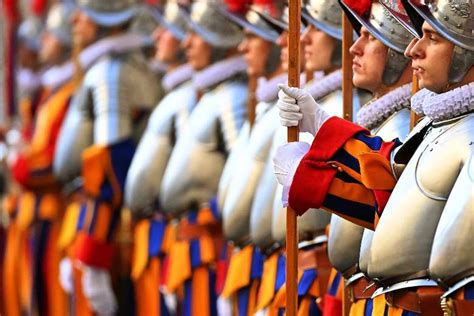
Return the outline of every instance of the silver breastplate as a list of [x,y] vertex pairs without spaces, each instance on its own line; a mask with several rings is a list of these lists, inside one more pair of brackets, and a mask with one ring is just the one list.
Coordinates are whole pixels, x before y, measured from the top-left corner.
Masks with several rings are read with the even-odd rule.
[[94,117],[94,144],[109,145],[133,136],[134,129],[131,114],[134,109],[150,109],[155,106],[158,100],[159,94],[157,87],[158,85],[155,74],[150,70],[142,54],[138,52],[130,52],[119,58],[111,56],[106,56],[102,59],[88,71],[84,79],[84,85],[90,89],[93,101],[93,105],[92,109]]
[[[357,265],[360,265],[362,271],[367,272],[367,266],[369,258],[370,246],[372,238],[369,238],[370,233],[363,237],[364,229],[338,216],[333,216],[332,220],[328,245],[328,251],[331,262],[339,272],[343,272]],[[395,113],[386,120],[372,132],[387,141],[397,138],[401,140],[405,138],[409,131],[410,111],[405,109]]]
[[257,186],[253,203],[252,203],[250,219],[250,235],[253,243],[262,250],[272,246],[274,242],[272,235],[272,219],[273,201],[278,183],[277,182],[273,170],[273,158],[270,154],[262,171],[262,175]]
[[81,157],[83,150],[93,144],[93,120],[90,114],[89,110],[91,106],[92,100],[89,89],[83,86],[77,91],[72,100],[59,134],[57,141],[53,164],[53,171],[56,177],[63,182],[67,182],[81,175],[82,161]]
[[473,274],[474,268],[474,168],[474,137],[471,130],[471,139],[469,143],[470,149],[470,157],[462,169],[450,194],[437,227],[433,243],[429,268],[432,278],[442,280],[450,285],[460,279]]
[[208,201],[217,194],[218,183],[226,160],[227,154],[235,144],[246,115],[246,101],[247,89],[244,83],[227,81],[204,95],[196,106],[189,119],[189,129],[178,140],[173,150],[163,178],[160,194],[160,202],[163,210],[177,215]]
[[369,275],[373,278],[386,279],[403,277],[410,278],[410,275],[417,274],[428,269],[431,250],[435,233],[439,220],[460,170],[471,153],[470,143],[474,134],[474,115],[433,126],[415,152],[394,189],[378,225],[374,235],[368,269]]
[[362,239],[360,246],[359,265],[359,270],[365,274],[369,273],[368,272],[368,265],[370,256],[370,252],[374,233],[374,231],[368,229],[364,229]]
[[226,238],[237,243],[248,241],[250,232],[250,212],[256,189],[266,162],[270,149],[274,132],[275,123],[278,119],[278,108],[274,106],[257,119],[257,120],[251,131],[249,140],[246,149],[240,157],[237,165],[234,165],[234,170],[231,182],[229,186],[224,204],[223,213],[223,227]]
[[218,208],[221,215],[222,215],[229,187],[231,183],[234,174],[238,168],[239,161],[240,157],[244,155],[249,141],[250,135],[250,125],[248,121],[246,121],[243,126],[239,133],[238,138],[233,148],[228,157],[221,175],[219,182],[217,196]]
[[163,175],[176,139],[180,135],[187,125],[186,121],[193,108],[196,103],[196,93],[190,82],[188,82],[169,93],[159,104],[150,117],[146,130],[138,146],[127,175],[125,190],[125,203],[133,213],[139,216],[145,216],[150,215],[154,211]]

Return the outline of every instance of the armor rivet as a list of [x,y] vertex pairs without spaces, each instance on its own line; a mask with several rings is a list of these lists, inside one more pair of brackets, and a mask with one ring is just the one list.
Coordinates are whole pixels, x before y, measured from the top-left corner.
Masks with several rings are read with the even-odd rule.
[[449,17],[447,16],[443,16],[443,19],[446,21],[450,20],[449,19]]

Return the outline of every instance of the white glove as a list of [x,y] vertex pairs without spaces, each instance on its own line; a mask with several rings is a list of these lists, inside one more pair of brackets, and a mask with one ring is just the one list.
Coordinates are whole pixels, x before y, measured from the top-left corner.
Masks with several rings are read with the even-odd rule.
[[281,125],[288,127],[293,126],[299,126],[300,132],[309,132],[314,136],[327,119],[332,117],[324,111],[307,91],[297,88],[291,87],[281,84],[279,86],[280,90],[278,94],[278,100],[277,105],[280,111],[279,113],[280,117]]
[[310,144],[303,142],[292,142],[281,146],[278,148],[273,159],[273,169],[279,183],[283,186],[282,201],[284,207],[288,207],[288,199],[289,189],[292,183],[294,175],[298,166],[304,155],[308,152],[310,148]]
[[83,272],[82,281],[83,292],[93,310],[100,316],[106,316],[115,315],[117,308],[117,303],[113,292],[111,280],[109,272],[103,269],[91,267],[92,266],[83,266],[82,268]]
[[64,291],[68,294],[72,294],[73,290],[73,269],[71,260],[68,258],[63,258],[60,263],[59,268],[59,280],[60,284]]

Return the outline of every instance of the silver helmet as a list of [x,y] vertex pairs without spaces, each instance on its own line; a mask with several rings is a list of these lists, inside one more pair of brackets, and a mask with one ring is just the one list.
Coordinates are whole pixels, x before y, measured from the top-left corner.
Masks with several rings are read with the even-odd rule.
[[171,32],[178,40],[183,40],[186,35],[186,30],[187,24],[185,15],[187,15],[187,10],[186,9],[188,5],[183,1],[169,0],[166,4],[162,10],[153,10],[155,18],[161,26],[165,28]]
[[277,19],[281,17],[283,6],[277,2],[272,0],[255,1],[255,2],[247,8],[246,12],[237,12],[227,9],[221,7],[223,14],[243,28],[270,42],[276,43],[279,36],[279,34],[267,19],[263,18],[264,15]]
[[271,43],[269,55],[266,61],[265,70],[266,74],[271,74],[278,69],[281,63],[280,60],[281,49],[277,43],[277,41],[280,35],[271,24],[263,15],[271,16],[277,19],[281,16],[283,7],[282,3],[280,1],[268,0],[259,0],[248,6],[246,6],[240,11],[233,10],[229,8],[221,8],[223,14],[242,28]]
[[39,18],[33,16],[24,20],[20,25],[17,33],[19,41],[29,49],[33,51],[38,51],[40,46],[40,37],[42,29],[42,24]]
[[336,44],[331,57],[331,64],[339,67],[342,63],[342,12],[337,0],[309,0],[307,4],[303,8],[301,13],[303,18],[307,24],[312,24],[318,29],[335,39],[336,39]]
[[136,12],[136,8],[137,0],[78,0],[77,2],[79,9],[85,13],[96,23],[101,26],[110,27],[120,25],[126,23],[132,19]]
[[356,32],[359,33],[362,25],[378,40],[388,47],[388,55],[383,76],[383,81],[385,85],[392,85],[399,79],[410,60],[404,56],[404,51],[413,38],[413,37],[390,13],[383,5],[376,1],[372,1],[365,7],[356,4],[357,0],[341,0],[340,2]]
[[324,32],[335,39],[342,40],[342,18],[341,9],[338,4],[337,0],[309,0],[307,4],[303,8],[301,13],[306,22],[312,24],[320,30]]
[[448,79],[450,83],[457,83],[461,81],[474,64],[474,8],[472,0],[422,0],[420,1],[406,0],[401,1],[411,20],[418,29],[418,34],[422,35],[421,24],[425,21],[444,37],[454,44],[454,48]]
[[140,34],[151,37],[151,35],[158,26],[159,24],[155,17],[153,10],[156,9],[149,5],[140,5],[137,9],[136,13],[131,22],[130,29],[132,32]]
[[230,23],[227,17],[222,12],[220,8],[223,4],[223,2],[216,0],[198,0],[192,4],[190,15],[185,17],[187,17],[188,27],[194,32],[204,39],[211,47],[222,49],[235,48],[244,38],[242,30],[234,23]]
[[45,31],[51,34],[57,38],[62,44],[68,47],[72,46],[72,32],[71,17],[76,8],[73,4],[69,3],[57,3],[50,8],[48,15],[46,20]]

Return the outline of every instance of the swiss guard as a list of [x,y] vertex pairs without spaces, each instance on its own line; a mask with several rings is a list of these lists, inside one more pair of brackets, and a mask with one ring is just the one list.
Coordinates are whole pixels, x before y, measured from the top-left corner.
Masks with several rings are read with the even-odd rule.
[[[72,75],[58,76],[53,75],[71,59],[72,43],[71,32],[69,20],[74,9],[72,4],[57,4],[50,8],[38,50],[38,61],[43,69],[36,89],[41,92],[36,104],[30,102],[28,107],[22,109],[23,145],[16,154],[11,166],[11,174],[14,182],[21,187],[17,203],[7,200],[7,209],[12,206],[13,216],[9,225],[4,269],[6,313],[10,315],[30,314],[37,313],[45,315],[62,315],[67,312],[67,297],[60,285],[58,276],[61,253],[56,247],[63,213],[63,197],[60,184],[52,172],[52,167],[57,138],[60,129],[72,95],[77,87],[77,82]],[[18,84],[23,85],[21,80]]]
[[95,1],[81,0],[73,17],[73,32],[75,44],[85,48],[76,63],[89,62],[88,67],[83,67],[84,75],[81,85],[75,93],[60,132],[54,159],[54,174],[68,187],[70,203],[63,226],[61,245],[68,246],[68,256],[62,261],[60,276],[63,286],[72,294],[76,315],[87,315],[94,312],[101,315],[111,315],[116,312],[117,302],[112,286],[112,266],[116,241],[116,232],[120,218],[125,178],[135,150],[134,131],[136,125],[131,114],[135,111],[146,110],[156,105],[158,94],[156,76],[149,68],[141,47],[150,42],[137,35],[127,32],[136,11],[135,1]]
[[[467,231],[472,225],[472,191],[465,188],[472,188],[473,100],[473,31],[472,4],[468,1],[456,3],[449,1],[435,1],[428,4],[402,0],[403,7],[410,18],[416,37],[404,52],[412,61],[412,66],[422,89],[411,98],[411,108],[424,117],[402,143],[397,139],[388,142],[359,126],[328,115],[314,100],[298,89],[283,87],[280,101],[281,115],[290,116],[315,132],[315,139],[311,146],[298,143],[282,146],[275,157],[275,165],[287,172],[284,183],[288,188],[288,196],[282,198],[300,215],[311,207],[320,207],[344,217],[363,227],[375,230],[368,255],[367,274],[377,288],[373,295],[374,301],[385,300],[387,304],[381,304],[371,313],[377,316],[386,312],[398,315],[434,315],[451,314],[468,315],[473,313],[472,239]],[[351,9],[360,15],[366,15],[367,8],[358,4]],[[355,73],[365,71],[364,64],[354,64]]]
[[176,233],[176,222],[159,206],[160,188],[164,173],[174,146],[188,126],[188,119],[197,102],[197,90],[193,84],[192,77],[195,71],[190,64],[186,62],[185,51],[182,45],[186,36],[187,24],[185,16],[190,6],[183,2],[168,1],[163,8],[152,10],[158,25],[153,34],[156,49],[154,60],[167,68],[161,82],[165,95],[150,116],[147,127],[139,143],[127,176],[125,191],[125,203],[132,213],[135,222],[134,235],[134,249],[131,274],[135,284],[136,309],[137,315],[168,315],[176,312],[174,295],[166,288],[166,264],[169,252]]

